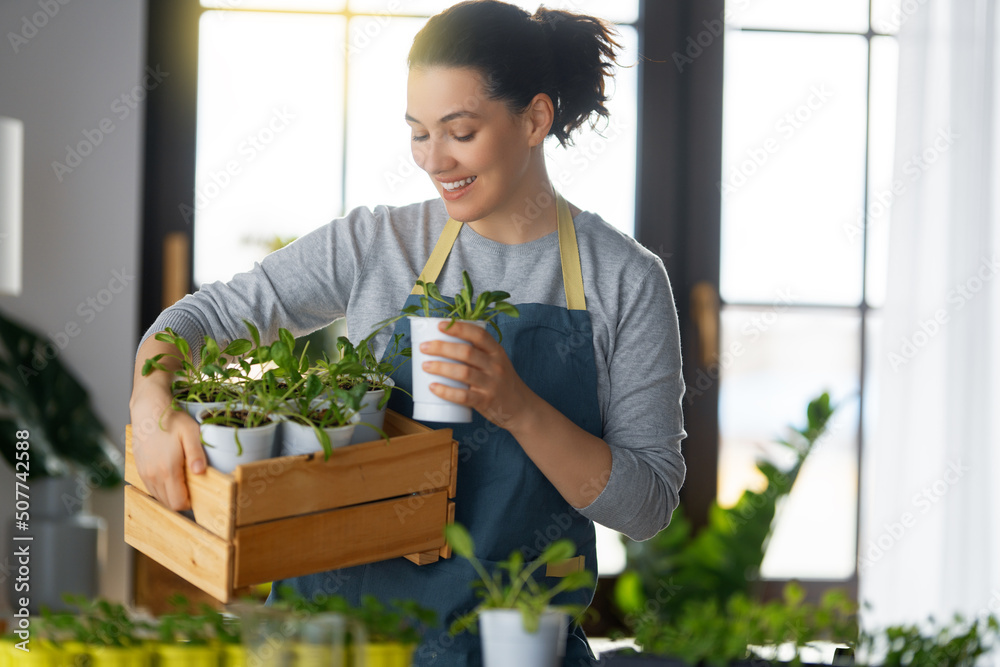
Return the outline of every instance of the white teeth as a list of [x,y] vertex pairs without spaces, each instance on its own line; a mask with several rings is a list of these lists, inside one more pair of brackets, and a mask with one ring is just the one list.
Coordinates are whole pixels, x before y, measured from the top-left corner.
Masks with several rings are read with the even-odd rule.
[[461,181],[454,182],[448,183],[441,183],[445,190],[454,190],[464,186],[472,183],[478,177],[473,176],[468,178]]

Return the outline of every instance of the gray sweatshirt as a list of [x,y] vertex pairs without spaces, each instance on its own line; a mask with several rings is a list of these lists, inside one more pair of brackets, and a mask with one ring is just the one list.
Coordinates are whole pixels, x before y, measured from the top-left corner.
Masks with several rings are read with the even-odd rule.
[[[669,523],[686,471],[679,443],[684,437],[681,402],[683,391],[678,323],[670,284],[660,258],[592,213],[584,211],[575,217],[587,308],[592,321],[598,399],[604,424],[603,437],[612,452],[613,468],[604,491],[589,506],[577,510],[586,517],[638,540],[649,539]],[[264,340],[276,340],[280,326],[300,337],[345,316],[350,339],[356,341],[369,333],[377,323],[398,313],[449,217],[440,198],[402,207],[358,208],[273,253],[227,283],[209,283],[164,311],[142,339],[170,327],[198,349],[205,334],[224,344],[247,335],[242,319],[254,321]],[[557,232],[523,244],[507,245],[484,238],[464,225],[437,282],[444,295],[460,291],[462,269],[467,270],[477,290],[507,290],[511,302],[565,305]],[[381,355],[390,335],[386,330],[376,340],[376,352]]]

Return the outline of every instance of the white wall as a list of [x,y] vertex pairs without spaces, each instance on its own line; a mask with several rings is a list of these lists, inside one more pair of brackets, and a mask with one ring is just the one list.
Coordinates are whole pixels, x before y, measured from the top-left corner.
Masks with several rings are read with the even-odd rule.
[[[124,117],[118,99],[142,82],[145,53],[145,3],[138,0],[3,0],[0,7],[0,114],[25,121],[24,290],[20,297],[0,297],[0,310],[50,335],[75,322],[80,331],[61,352],[61,357],[87,385],[113,440],[123,447],[137,325],[143,117],[142,105]],[[131,593],[131,563],[122,535],[122,492],[96,493],[91,511],[105,517],[108,525],[108,555],[102,583],[102,595],[122,601]],[[102,118],[115,127],[78,166],[58,180],[52,162],[66,162],[66,147],[84,141],[86,131],[96,140]],[[13,476],[8,466],[0,463],[0,525],[5,525],[13,506]],[[116,271],[133,276],[126,287],[99,311],[89,311],[86,300],[101,298]],[[31,38],[13,45],[11,33]]]

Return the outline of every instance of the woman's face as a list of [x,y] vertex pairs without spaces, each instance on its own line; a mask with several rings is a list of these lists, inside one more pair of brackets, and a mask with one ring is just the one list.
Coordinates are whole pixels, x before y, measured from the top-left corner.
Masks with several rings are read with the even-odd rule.
[[511,113],[503,102],[489,99],[485,93],[479,74],[474,69],[433,66],[412,68],[408,79],[406,119],[411,128],[411,146],[415,163],[427,172],[445,203],[450,216],[462,222],[476,221],[509,207],[511,200],[523,185],[525,174],[529,171],[531,154],[528,130],[522,117]]

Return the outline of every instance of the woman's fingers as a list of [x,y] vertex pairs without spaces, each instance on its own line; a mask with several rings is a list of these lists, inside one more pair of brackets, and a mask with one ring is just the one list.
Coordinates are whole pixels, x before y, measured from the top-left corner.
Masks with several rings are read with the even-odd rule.
[[471,398],[469,390],[452,387],[441,383],[432,383],[429,388],[433,393],[442,398],[460,405],[471,405]]
[[131,404],[131,414],[133,426],[133,454],[139,476],[152,496],[174,510],[182,510],[190,508],[190,503],[185,474],[185,464],[204,467],[204,453],[200,441],[198,424],[186,413],[174,411],[169,406],[169,395],[163,396],[156,387],[142,386]]
[[204,472],[207,466],[207,461],[204,449],[200,439],[200,427],[194,420],[190,418],[177,425],[182,445],[187,466],[194,474],[200,474]]

